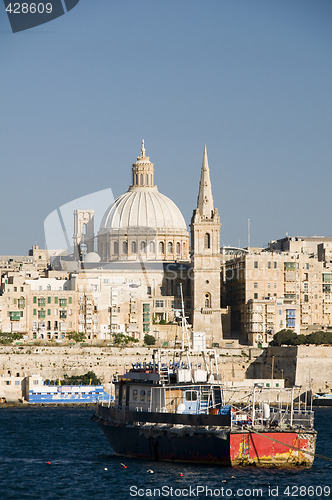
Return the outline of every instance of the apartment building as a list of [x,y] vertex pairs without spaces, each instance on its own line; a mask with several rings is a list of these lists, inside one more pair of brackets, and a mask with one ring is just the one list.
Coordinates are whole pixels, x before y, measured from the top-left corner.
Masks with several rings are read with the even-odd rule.
[[271,340],[274,333],[284,328],[292,329],[298,333],[304,333],[332,326],[332,307],[331,282],[332,263],[327,260],[322,260],[321,256],[327,254],[331,243],[329,238],[287,238],[270,243],[268,249],[252,248],[248,251],[224,260],[223,267],[223,284],[222,288],[223,304],[231,306],[231,326],[233,334],[240,336],[243,341],[253,345],[265,344]]

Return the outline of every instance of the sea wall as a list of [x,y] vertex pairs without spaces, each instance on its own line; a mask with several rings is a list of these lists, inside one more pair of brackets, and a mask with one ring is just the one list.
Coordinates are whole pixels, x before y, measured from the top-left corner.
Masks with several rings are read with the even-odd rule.
[[[131,348],[99,347],[83,347],[74,345],[57,347],[37,346],[0,346],[0,375],[20,377],[39,374],[45,379],[55,380],[66,375],[80,375],[92,370],[100,377],[103,383],[109,382],[114,374],[120,374],[131,367],[132,363],[151,361],[152,348],[135,347]],[[238,381],[248,378],[270,379],[285,378],[285,386],[300,385],[307,389],[311,386],[314,391],[324,391],[332,389],[332,347],[322,346],[293,346],[289,347],[270,347],[266,349],[245,348],[233,348],[217,349],[219,356],[218,369],[224,381]],[[198,357],[199,361],[203,364],[203,359]]]

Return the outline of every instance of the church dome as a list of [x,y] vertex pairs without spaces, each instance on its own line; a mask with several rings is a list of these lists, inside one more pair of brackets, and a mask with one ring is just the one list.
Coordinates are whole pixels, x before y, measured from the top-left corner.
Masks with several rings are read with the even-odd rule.
[[172,200],[159,192],[156,186],[148,188],[146,187],[131,187],[129,191],[117,198],[105,213],[101,223],[101,231],[105,230],[135,228],[144,228],[168,230],[181,230],[186,231],[186,223],[179,209]]
[[189,256],[189,236],[185,221],[179,209],[172,200],[159,192],[157,187],[154,183],[154,165],[146,155],[143,139],[141,152],[132,168],[132,183],[127,192],[117,198],[104,214],[98,235],[98,250],[103,261],[126,260],[155,260],[172,261],[176,260],[187,261]]

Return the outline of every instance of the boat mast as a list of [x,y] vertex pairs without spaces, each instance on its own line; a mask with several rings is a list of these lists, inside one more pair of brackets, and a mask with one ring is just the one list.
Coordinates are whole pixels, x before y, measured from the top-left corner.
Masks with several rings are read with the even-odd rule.
[[184,344],[185,340],[184,337],[186,334],[186,339],[188,348],[190,351],[191,345],[190,347],[190,342],[188,328],[186,319],[185,314],[184,306],[183,291],[183,285],[184,284],[180,283],[181,307],[182,319],[182,332],[181,347],[183,351],[184,349]]

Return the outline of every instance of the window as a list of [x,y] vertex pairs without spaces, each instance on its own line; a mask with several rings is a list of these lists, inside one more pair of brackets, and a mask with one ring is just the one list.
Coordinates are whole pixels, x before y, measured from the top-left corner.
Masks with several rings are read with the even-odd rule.
[[178,256],[180,253],[180,244],[178,241],[176,244],[176,252]]
[[272,268],[271,267],[271,263],[269,260],[267,264],[268,269]]
[[295,271],[296,269],[296,267],[295,262],[285,262],[284,265],[284,270],[287,271]]
[[306,263],[305,265],[305,269],[308,270],[309,270],[309,263]]
[[211,297],[209,293],[206,293],[205,296],[205,308],[210,308],[211,306]]
[[66,307],[67,305],[67,299],[63,298],[60,298],[60,307]]
[[37,298],[35,295],[33,298],[33,303],[36,304],[37,302]]
[[173,251],[173,246],[172,242],[168,242],[167,248],[168,252],[168,253],[172,253]]
[[331,273],[323,273],[323,282],[328,283],[332,282],[331,281]]
[[304,297],[304,302],[308,302],[308,295],[305,294]]
[[54,303],[57,304],[58,304],[58,297],[55,297],[54,299]]
[[69,300],[69,304],[72,304],[72,297],[69,297],[68,302]]
[[278,268],[277,267],[277,262],[274,262],[274,269]]
[[67,318],[67,311],[65,310],[60,310],[60,319],[64,319]]
[[152,241],[150,243],[150,251],[151,253],[155,253],[155,243],[156,242]]
[[152,286],[147,286],[147,294],[150,295],[151,295],[152,292],[151,287]]
[[258,293],[254,293],[254,299],[258,299]]
[[17,287],[14,287],[14,292],[17,292]]
[[145,396],[146,392],[145,390],[141,390],[140,393],[140,401],[143,402],[145,401]]
[[25,306],[25,299],[22,297],[18,299],[18,307],[20,308],[24,308]]
[[164,242],[159,242],[159,253],[163,254],[164,252]]
[[45,306],[46,300],[45,302],[45,298],[39,298],[38,301],[38,306],[41,307]]
[[257,269],[258,267],[258,261],[254,261],[254,268]]
[[258,283],[256,282],[254,282],[254,288],[257,289],[258,287]]
[[128,244],[125,240],[122,245],[122,252],[125,254],[129,253],[128,252]]
[[138,394],[138,390],[136,389],[134,389],[132,395],[132,397],[133,401],[137,401]]
[[45,318],[46,316],[46,312],[45,310],[42,310],[38,311],[38,317],[41,318]]
[[164,307],[164,301],[162,300],[156,300],[155,303],[155,307]]
[[205,233],[204,240],[204,246],[206,249],[210,249],[211,242],[211,238],[210,233]]
[[37,310],[35,309],[33,309],[33,315],[37,315]]
[[150,324],[148,323],[144,323],[143,326],[143,332],[145,333],[149,333],[150,331]]
[[185,391],[185,400],[188,402],[193,401],[197,401],[197,391]]
[[147,242],[143,241],[141,243],[141,252],[144,253],[146,252],[146,243]]
[[131,251],[132,253],[136,253],[137,251],[137,246],[136,241],[133,241],[131,244]]
[[140,185],[143,185],[143,174],[141,174],[140,177]]
[[331,285],[329,284],[323,284],[323,292],[325,293],[329,293],[331,290]]
[[150,184],[149,183],[149,178],[147,173],[146,175],[146,185]]
[[295,309],[286,309],[286,328],[295,328]]
[[116,256],[119,252],[119,246],[118,242],[114,242],[114,254],[116,254]]
[[51,315],[51,309],[48,309],[47,312],[48,315]]
[[47,297],[47,303],[50,304],[51,302],[51,297],[49,297],[51,296]]

